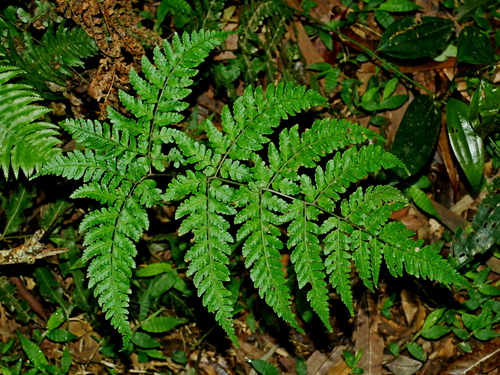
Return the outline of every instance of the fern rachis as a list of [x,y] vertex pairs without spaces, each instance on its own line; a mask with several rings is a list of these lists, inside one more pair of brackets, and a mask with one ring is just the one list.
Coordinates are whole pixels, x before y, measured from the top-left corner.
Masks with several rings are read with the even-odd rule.
[[[430,248],[410,239],[412,233],[399,223],[388,221],[392,211],[403,206],[406,201],[395,188],[384,186],[358,188],[349,195],[347,190],[368,175],[400,164],[397,157],[366,141],[379,136],[368,130],[343,120],[325,119],[316,121],[302,133],[297,126],[282,130],[276,143],[269,140],[283,120],[309,108],[323,104],[324,100],[318,93],[300,86],[279,84],[266,90],[248,88],[231,108],[225,107],[221,113],[223,131],[218,131],[210,121],[206,121],[207,141],[196,141],[185,133],[168,125],[183,121],[180,112],[188,106],[182,100],[188,95],[195,69],[228,34],[224,32],[202,31],[173,38],[173,46],[165,43],[163,52],[155,48],[153,62],[143,58],[144,79],[132,71],[129,78],[139,98],[121,92],[120,97],[124,106],[135,116],[136,120],[129,119],[111,109],[108,110],[111,125],[87,121],[69,121],[63,126],[87,149],[58,157],[46,165],[40,174],[52,173],[83,180],[85,184],[74,192],[73,197],[91,197],[104,205],[87,215],[79,228],[86,233],[84,258],[91,260],[88,271],[90,282],[107,316],[128,341],[131,331],[127,321],[128,294],[136,250],[134,244],[149,226],[145,208],[167,201],[182,200],[176,211],[176,219],[183,219],[178,234],[193,233],[193,246],[185,253],[189,264],[188,271],[205,306],[216,314],[216,319],[232,339],[236,341],[232,326],[233,304],[230,292],[224,284],[230,280],[229,264],[234,240],[241,241],[245,265],[260,294],[277,314],[300,330],[290,308],[291,297],[280,260],[283,249],[290,249],[299,287],[309,286],[308,301],[329,329],[328,281],[353,313],[353,306],[348,274],[353,263],[367,287],[372,289],[377,285],[381,263],[384,258],[394,276],[400,276],[404,268],[411,274],[450,284],[465,285],[466,281]],[[163,172],[167,166],[172,170],[184,165],[165,192],[159,191],[153,179],[154,173]],[[281,229],[288,231],[288,241],[283,242]]]

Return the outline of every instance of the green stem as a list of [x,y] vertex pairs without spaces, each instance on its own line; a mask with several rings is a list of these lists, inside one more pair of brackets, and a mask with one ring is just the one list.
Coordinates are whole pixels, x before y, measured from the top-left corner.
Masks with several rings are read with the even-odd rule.
[[434,99],[436,95],[431,91],[400,71],[397,66],[389,62],[385,59],[379,56],[374,52],[360,43],[353,39],[345,35],[336,28],[324,23],[309,15],[304,12],[297,9],[284,2],[282,3],[295,13],[300,15],[312,21],[321,27],[325,31],[329,32],[333,32],[354,44],[363,50],[367,54],[372,58],[377,60],[382,63],[382,68],[403,78],[417,87],[424,91]]

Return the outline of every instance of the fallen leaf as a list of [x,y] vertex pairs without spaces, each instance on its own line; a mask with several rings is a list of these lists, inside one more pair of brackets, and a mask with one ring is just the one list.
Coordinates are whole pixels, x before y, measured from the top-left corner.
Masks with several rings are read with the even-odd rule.
[[480,345],[476,347],[472,353],[469,353],[462,356],[453,361],[444,368],[440,373],[440,375],[471,375],[488,373],[499,367],[500,367],[500,338],[496,338],[489,341],[480,343]]
[[392,362],[386,365],[393,373],[395,375],[411,375],[417,372],[421,368],[422,364],[421,362],[413,359],[406,356],[399,356]]
[[378,327],[380,323],[380,319],[376,305],[371,294],[366,291],[361,301],[356,319],[357,327],[355,341],[356,342],[355,349],[356,353],[363,349],[361,360],[356,365],[363,369],[365,375],[382,375],[382,366],[384,346],[384,342],[378,331]]

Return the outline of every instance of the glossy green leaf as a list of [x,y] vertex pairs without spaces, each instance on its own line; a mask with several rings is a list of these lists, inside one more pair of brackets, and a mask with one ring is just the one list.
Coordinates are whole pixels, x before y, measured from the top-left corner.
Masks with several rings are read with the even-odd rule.
[[410,354],[417,359],[421,361],[425,361],[426,359],[426,354],[423,348],[419,345],[415,343],[412,343],[408,344],[407,348]]
[[47,323],[47,329],[50,330],[54,329],[60,326],[67,319],[66,314],[65,314],[63,309],[59,308],[53,313],[51,315]]
[[301,358],[299,357],[296,359],[296,363],[295,368],[297,375],[307,375],[307,363]]
[[392,148],[392,153],[402,160],[411,174],[417,173],[427,162],[434,149],[438,136],[441,120],[441,114],[438,107],[429,95],[420,95],[413,100],[408,107],[398,128]]
[[264,375],[279,375],[279,373],[275,366],[274,366],[270,363],[266,361],[258,359],[249,359],[248,361],[259,374]]
[[71,354],[68,348],[69,347],[65,347],[62,357],[61,356],[60,369],[62,374],[65,374],[69,372],[71,365],[73,361]]
[[498,130],[498,124],[500,105],[500,90],[499,86],[484,80],[481,80],[479,87],[477,88],[472,97],[469,110],[469,119],[473,127],[475,132],[484,137],[493,131]]
[[22,323],[26,323],[32,318],[30,315],[30,309],[27,301],[19,299],[17,296],[17,288],[4,276],[0,276],[0,300],[3,306],[7,308],[11,311],[16,313],[16,319]]
[[394,19],[390,14],[385,11],[379,10],[375,10],[374,14],[378,22],[385,28],[389,27],[395,20]]
[[144,321],[141,326],[145,331],[155,333],[165,332],[173,328],[178,325],[186,322],[186,319],[181,319],[170,317],[164,316],[166,317],[157,317]]
[[474,333],[474,337],[478,339],[479,340],[486,341],[500,336],[500,333],[494,331],[490,329],[481,329]]
[[488,35],[478,28],[471,26],[466,26],[460,33],[457,44],[457,61],[473,64],[488,65],[493,65],[495,62],[495,51]]
[[399,345],[393,342],[390,342],[388,347],[390,352],[395,356],[399,356],[400,352],[400,348]]
[[495,4],[497,0],[466,0],[460,5],[457,18],[459,22],[467,21],[467,19],[473,16],[477,9],[490,4]]
[[457,266],[461,266],[473,259],[476,255],[484,253],[490,249],[500,238],[500,225],[497,224],[500,222],[500,195],[496,194],[490,194],[486,196],[478,207],[478,210],[469,229],[465,231],[460,228],[455,234],[452,244],[451,250],[453,254],[453,258],[457,262]]
[[382,101],[385,100],[391,96],[394,92],[396,88],[399,81],[398,78],[394,77],[385,83],[384,91],[383,92]]
[[392,23],[383,34],[377,51],[383,52],[391,56],[403,59],[412,59],[424,57],[428,57],[446,48],[448,40],[453,32],[454,28],[454,24],[451,20],[433,17],[423,17],[419,20],[414,17],[406,17]]
[[43,296],[46,300],[57,304],[63,308],[66,308],[67,302],[63,297],[63,290],[61,286],[54,276],[49,268],[45,267],[39,267],[35,269],[35,274],[37,279],[38,285]]
[[441,318],[445,312],[447,308],[441,308],[435,310],[428,315],[425,320],[422,329],[426,330],[435,325]]
[[457,328],[453,329],[454,334],[460,339],[465,341],[469,339],[469,334],[467,330],[463,329],[460,329]]
[[468,114],[469,110],[466,104],[458,100],[451,98],[448,102],[446,108],[446,118],[449,136],[453,151],[458,161],[471,185],[475,188],[479,186],[483,175],[484,161],[484,148],[482,139],[474,133]]
[[448,326],[437,325],[425,330],[421,330],[421,334],[424,338],[434,340],[432,339],[437,339],[447,334],[452,331],[453,328]]
[[500,289],[488,284],[482,284],[478,286],[478,291],[482,293],[483,294],[490,296],[500,296]]
[[66,330],[60,329],[53,329],[47,333],[47,338],[55,342],[63,343],[64,342],[68,342],[77,338],[77,336]]
[[161,359],[165,360],[166,358],[163,353],[155,349],[146,349],[148,350],[144,350],[144,354],[145,352],[149,357],[157,359]]
[[160,347],[161,345],[159,342],[149,335],[145,333],[141,332],[134,332],[131,338],[131,340],[133,344],[142,348],[149,349]]
[[436,209],[433,205],[429,197],[421,190],[414,186],[410,186],[409,191],[410,195],[415,204],[422,210],[427,213],[439,219],[440,217]]
[[380,104],[381,109],[385,109],[383,110],[389,109],[389,110],[398,108],[404,104],[408,99],[408,95],[402,94],[400,95],[396,95],[388,98],[382,101]]
[[142,268],[136,272],[137,277],[144,277],[155,276],[162,273],[168,272],[172,270],[172,266],[171,265],[167,263],[162,262],[160,263],[154,263]]
[[382,10],[390,12],[405,12],[412,11],[418,9],[422,9],[422,7],[416,4],[412,1],[406,0],[389,0],[379,6],[379,9]]
[[320,72],[327,71],[332,69],[332,65],[328,63],[324,62],[316,62],[318,63],[314,63],[308,66],[307,65],[307,69]]
[[39,346],[34,343],[26,338],[25,336],[18,332],[16,332],[20,340],[22,347],[28,358],[33,364],[34,366],[39,367],[43,365],[48,363],[47,360]]

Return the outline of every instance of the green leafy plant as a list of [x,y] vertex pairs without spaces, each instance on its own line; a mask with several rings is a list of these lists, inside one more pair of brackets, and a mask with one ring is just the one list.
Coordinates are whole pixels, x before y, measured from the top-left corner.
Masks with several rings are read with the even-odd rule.
[[20,75],[22,71],[13,65],[0,65],[0,142],[2,146],[0,150],[0,166],[6,179],[11,169],[17,179],[20,169],[27,176],[32,175],[44,162],[53,158],[59,153],[60,149],[54,147],[59,141],[55,136],[59,134],[56,126],[48,122],[38,121],[43,115],[50,111],[47,107],[32,105],[31,104],[43,98],[29,86],[17,83],[11,83],[12,80]]
[[[183,100],[188,94],[198,65],[205,60],[210,50],[223,42],[228,32],[203,31],[173,37],[172,44],[164,43],[164,52],[155,47],[152,61],[143,58],[143,79],[132,69],[130,80],[139,97],[120,91],[121,102],[136,118],[127,118],[108,106],[109,124],[80,120],[67,120],[63,126],[84,148],[55,158],[47,163],[38,175],[55,174],[74,179],[83,179],[84,184],[73,193],[72,198],[93,198],[104,206],[88,213],[79,227],[85,234],[83,259],[89,260],[88,277],[105,315],[123,336],[125,347],[133,335],[127,320],[131,277],[136,251],[135,244],[149,225],[146,208],[169,201],[181,201],[176,211],[176,219],[183,219],[179,229],[179,235],[192,234],[193,246],[187,250],[188,271],[204,304],[231,338],[236,342],[232,320],[234,302],[226,284],[230,279],[229,262],[234,250],[233,241],[241,242],[245,265],[259,293],[278,315],[294,327],[301,330],[290,307],[291,295],[280,261],[282,251],[290,251],[299,287],[310,286],[306,297],[314,310],[330,330],[327,280],[339,294],[351,313],[353,308],[350,280],[351,265],[355,265],[365,285],[372,290],[377,285],[383,258],[393,276],[401,276],[404,270],[413,275],[463,287],[468,283],[434,249],[410,238],[414,234],[401,223],[388,221],[391,211],[404,207],[406,200],[398,190],[390,186],[360,186],[365,179],[384,168],[405,167],[396,157],[368,141],[379,136],[363,127],[343,120],[325,119],[315,121],[302,131],[298,125],[280,129],[282,121],[304,110],[324,103],[324,98],[314,91],[290,84],[245,90],[244,95],[222,111],[222,132],[208,120],[204,123],[208,141],[198,141],[173,126],[184,119],[180,112],[188,106]],[[175,175],[164,193],[156,187],[155,179],[166,170]]]
[[[74,74],[73,67],[83,67],[84,63],[84,59],[94,55],[98,50],[97,46],[93,39],[88,36],[83,29],[78,27],[71,29],[67,28],[62,22],[55,31],[53,26],[46,31],[39,42],[35,41],[31,35],[26,31],[23,36],[24,43],[22,52],[18,52],[18,38],[15,39],[11,37],[7,38],[7,46],[0,49],[9,63],[21,69],[25,72],[23,76],[28,83],[43,92],[48,92],[47,83],[54,83],[62,86],[66,86],[65,78],[71,78]],[[51,95],[49,91],[46,95]]]

